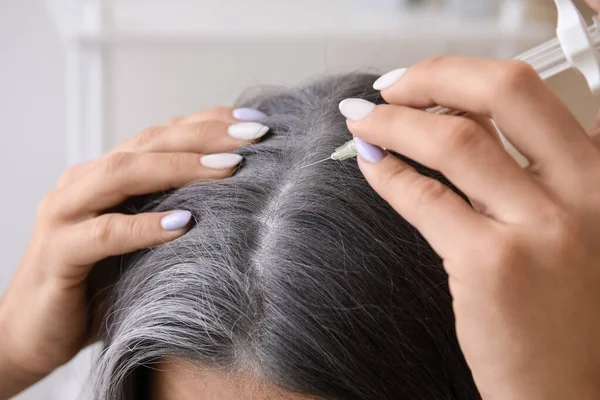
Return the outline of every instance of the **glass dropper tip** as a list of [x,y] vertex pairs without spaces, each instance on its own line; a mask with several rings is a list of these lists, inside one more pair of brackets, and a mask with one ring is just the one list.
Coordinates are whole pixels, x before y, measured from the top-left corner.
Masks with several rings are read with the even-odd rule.
[[355,157],[359,154],[357,153],[356,146],[354,139],[352,139],[341,146],[335,149],[335,150],[331,156],[332,160],[340,161]]

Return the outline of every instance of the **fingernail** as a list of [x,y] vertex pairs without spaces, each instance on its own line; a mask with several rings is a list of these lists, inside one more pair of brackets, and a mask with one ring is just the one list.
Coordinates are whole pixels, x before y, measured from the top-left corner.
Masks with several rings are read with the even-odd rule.
[[161,226],[164,230],[169,231],[174,231],[182,229],[186,227],[190,221],[192,216],[191,211],[179,210],[167,215],[161,219]]
[[377,163],[382,160],[385,156],[384,150],[377,146],[372,145],[357,137],[355,137],[355,141],[356,149],[360,157],[370,163]]
[[378,79],[377,79],[373,85],[374,90],[385,90],[393,85],[406,73],[407,69],[402,67],[401,69],[397,69],[389,72],[383,75]]
[[233,110],[233,117],[238,120],[243,121],[254,122],[261,121],[267,118],[267,115],[260,111],[252,108],[238,108]]
[[355,121],[362,119],[369,115],[372,112],[376,105],[374,103],[361,99],[352,98],[343,100],[339,105],[340,112],[348,119]]
[[234,124],[229,126],[228,130],[228,134],[232,137],[237,139],[248,140],[252,140],[257,139],[265,135],[269,131],[269,127],[268,127],[256,122],[244,122],[242,123]]
[[200,159],[201,164],[207,168],[218,169],[227,169],[232,168],[238,165],[242,161],[243,157],[237,154],[229,153],[220,153],[216,154],[212,154],[203,156]]

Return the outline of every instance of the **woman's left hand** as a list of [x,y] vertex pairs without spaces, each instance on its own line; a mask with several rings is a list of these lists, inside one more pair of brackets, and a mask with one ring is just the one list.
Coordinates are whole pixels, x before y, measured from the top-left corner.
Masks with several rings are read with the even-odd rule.
[[105,258],[167,243],[180,237],[188,231],[193,215],[187,210],[173,210],[166,212],[143,212],[132,215],[119,212],[114,208],[131,197],[178,188],[196,181],[228,178],[235,170],[243,158],[230,152],[253,143],[265,134],[270,128],[255,122],[266,116],[257,110],[219,107],[189,116],[176,118],[164,126],[148,128],[105,155],[68,169],[63,175],[54,190],[46,195],[41,202],[30,242],[7,290],[0,299],[0,399],[13,396],[71,359],[85,346],[97,339],[97,322],[101,321],[103,290],[91,290],[101,281],[107,281],[113,268],[96,264]]
[[[396,71],[381,81],[382,95],[390,104],[376,106],[363,100],[346,100],[340,106],[352,133],[364,140],[357,143],[360,168],[373,188],[421,232],[444,261],[452,294],[459,342],[484,399],[539,400],[564,399],[600,399],[600,152],[575,118],[528,65],[514,61],[498,61],[457,57],[440,57],[419,64],[405,71]],[[441,182],[423,176],[397,158],[368,143],[393,150],[442,173],[477,205],[475,209]],[[532,163],[525,171],[505,151],[493,132],[478,121],[484,117],[493,118],[504,134]],[[478,118],[435,115],[419,110],[436,104],[468,112]]]

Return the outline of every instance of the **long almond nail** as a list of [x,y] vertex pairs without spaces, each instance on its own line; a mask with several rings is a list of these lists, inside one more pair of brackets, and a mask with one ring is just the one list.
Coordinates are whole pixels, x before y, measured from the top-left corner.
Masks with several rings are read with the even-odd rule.
[[371,144],[357,137],[353,140],[355,140],[356,149],[360,157],[370,163],[377,163],[383,159],[386,154],[384,150],[377,146]]
[[190,211],[183,210],[179,210],[171,213],[162,218],[160,222],[162,228],[167,231],[176,231],[185,228],[191,220],[192,215]]
[[232,137],[237,139],[246,140],[252,140],[257,139],[265,135],[269,131],[269,127],[256,122],[245,122],[241,123],[235,124],[229,126],[228,130],[228,134]]
[[242,107],[244,108],[238,108],[233,111],[233,117],[238,120],[242,121],[251,122],[258,122],[263,120],[267,118],[267,115],[260,111],[252,108]]
[[243,157],[237,154],[229,153],[219,153],[217,154],[213,154],[202,156],[200,159],[201,164],[207,168],[216,169],[229,169],[239,165],[243,158]]
[[397,69],[389,72],[383,75],[378,79],[377,79],[373,85],[374,90],[384,90],[392,86],[399,81],[402,76],[407,72],[407,68],[400,68],[402,69]]
[[355,121],[360,120],[366,117],[373,111],[376,106],[374,103],[367,101],[363,99],[350,98],[342,101],[339,105],[340,112],[348,119]]

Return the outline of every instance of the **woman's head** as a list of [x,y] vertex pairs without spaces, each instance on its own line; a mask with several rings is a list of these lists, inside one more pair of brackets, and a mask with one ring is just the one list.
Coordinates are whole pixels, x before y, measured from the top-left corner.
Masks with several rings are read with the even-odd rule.
[[[144,209],[162,210],[183,209],[192,211],[196,222],[188,234],[173,242],[123,258],[123,272],[112,293],[112,305],[104,335],[106,347],[98,372],[98,397],[104,399],[139,399],[144,390],[151,390],[159,400],[187,400],[185,392],[199,398],[225,398],[424,399],[470,399],[479,398],[456,340],[450,294],[440,260],[417,232],[370,189],[353,161],[316,163],[350,138],[337,104],[346,97],[361,97],[378,103],[379,93],[370,88],[375,76],[353,75],[325,79],[307,86],[276,93],[265,93],[244,103],[267,113],[271,134],[261,142],[241,151],[246,162],[235,176],[224,181],[200,182],[145,202]],[[417,165],[424,174],[434,174]]]

